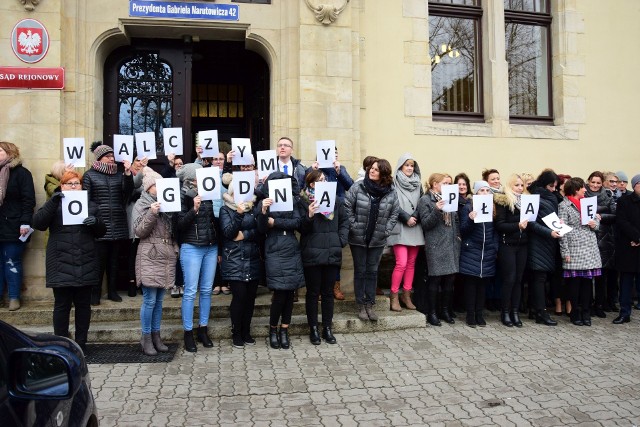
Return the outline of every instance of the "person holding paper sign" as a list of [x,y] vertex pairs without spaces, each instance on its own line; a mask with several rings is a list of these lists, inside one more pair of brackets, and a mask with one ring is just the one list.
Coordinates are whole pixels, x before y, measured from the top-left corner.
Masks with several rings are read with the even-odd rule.
[[[119,171],[117,166],[112,148],[97,141],[92,144],[91,149],[96,159],[89,170],[83,175],[83,188],[87,191],[89,200],[97,204],[107,228],[107,232],[99,241],[99,247],[102,275],[106,270],[107,280],[108,299],[117,302],[123,301],[117,292],[117,281],[119,269],[127,268],[118,264],[118,255],[126,251],[128,232],[127,218],[125,208],[126,201],[130,198],[133,191],[133,177],[130,169],[132,164],[125,160],[123,171]],[[101,291],[101,283],[92,290],[91,305],[100,305]]]
[[[558,241],[560,235],[557,231],[549,229],[544,223],[543,218],[552,213],[558,213],[558,200],[555,193],[559,178],[553,170],[544,170],[528,188],[531,195],[540,195],[538,214],[536,220],[528,223],[528,266],[533,273],[530,288],[532,299],[529,307],[535,311],[536,323],[551,326],[557,325],[557,321],[551,319],[546,309],[545,286],[546,282],[552,279],[553,273],[562,266],[557,264],[559,260]],[[528,207],[524,206],[525,212]]]
[[208,335],[208,326],[211,304],[211,297],[216,268],[219,260],[219,247],[222,243],[220,236],[218,222],[214,214],[212,201],[202,200],[198,193],[196,171],[200,166],[196,163],[184,165],[181,171],[183,182],[181,190],[181,204],[182,210],[178,214],[178,226],[180,246],[180,253],[179,257],[184,277],[184,294],[181,306],[185,349],[190,352],[196,352],[197,348],[194,340],[193,327],[193,315],[196,294],[199,290],[199,322],[196,331],[197,338],[207,349],[214,346]]
[[[442,186],[451,184],[452,180],[449,175],[440,173],[432,173],[425,184],[427,191],[420,199],[418,206],[419,218],[424,235],[428,277],[426,286],[421,289],[416,289],[416,305],[419,311],[426,315],[427,323],[433,326],[441,326],[440,318],[450,324],[456,323],[450,313],[450,309],[453,297],[453,287],[455,276],[459,271],[460,239],[458,211],[444,212],[445,202],[441,194]],[[438,316],[438,299],[440,303],[440,313]]]
[[[46,287],[52,289],[54,298],[53,319],[54,334],[69,337],[70,312],[73,304],[75,308],[75,340],[85,353],[92,309],[90,304],[92,289],[101,282],[99,253],[97,249],[96,238],[102,237],[106,232],[106,226],[100,218],[98,206],[90,200],[88,208],[88,217],[84,219],[82,224],[74,225],[63,225],[62,199],[65,195],[59,190],[36,212],[33,218],[34,228],[42,231],[49,230],[49,237],[46,249]],[[82,191],[82,178],[76,171],[66,171],[60,181],[62,191]]]
[[631,178],[632,193],[618,201],[617,209],[616,242],[616,268],[620,273],[621,277],[620,286],[620,314],[612,323],[617,324],[629,323],[632,303],[631,294],[634,282],[640,286],[640,173]]
[[574,177],[565,182],[564,188],[565,198],[559,205],[558,216],[563,222],[574,229],[560,238],[560,250],[563,261],[563,275],[569,290],[572,308],[570,317],[573,324],[577,326],[591,326],[590,308],[592,301],[592,280],[602,274],[601,270],[602,264],[597,242],[597,233],[600,221],[597,215],[595,219],[590,220],[587,225],[582,225],[580,207],[580,199],[584,198],[586,192],[585,183],[581,178]]
[[[468,199],[460,214],[460,229],[462,240],[460,259],[460,273],[464,276],[465,289],[466,323],[468,327],[486,326],[486,322],[483,316],[483,311],[485,303],[485,291],[487,282],[496,275],[496,261],[498,249],[498,238],[492,222],[474,223],[477,213],[473,208],[473,199]],[[490,186],[486,181],[475,181],[473,190],[476,195],[491,195]]]
[[611,277],[611,273],[615,266],[615,236],[614,225],[616,221],[616,202],[612,195],[607,192],[603,185],[605,181],[605,177],[603,173],[599,171],[594,171],[589,175],[585,197],[596,197],[597,203],[597,207],[596,211],[600,218],[600,226],[597,234],[598,246],[601,257],[603,275],[595,277],[593,313],[600,318],[607,318],[604,310],[608,300],[615,300],[617,295],[606,295],[609,293],[614,293],[617,289],[616,283],[609,284]]
[[26,243],[18,238],[29,235],[35,201],[35,194],[32,173],[22,165],[19,148],[12,143],[2,141],[0,145],[0,218],[3,218],[0,222],[0,301],[4,296],[5,283],[8,287],[9,301],[9,310],[14,311],[20,309],[20,293],[22,285],[23,271],[22,256]]
[[354,285],[357,303],[359,307],[358,317],[362,320],[378,321],[378,316],[372,308],[375,303],[378,268],[387,239],[394,227],[398,219],[399,205],[397,194],[393,186],[392,169],[388,161],[384,159],[377,159],[369,168],[363,180],[354,184],[348,192],[345,198],[345,209],[350,222],[349,242],[354,264]]
[[[293,198],[293,210],[272,212],[269,208],[275,201],[268,197],[260,201],[255,209],[257,219],[258,231],[265,235],[265,263],[267,287],[274,292],[270,312],[270,328],[269,343],[272,349],[289,349],[290,345],[288,330],[292,316],[295,290],[305,286],[304,274],[299,245],[294,232],[300,229],[302,218],[299,207],[299,197],[300,189],[295,178],[280,172],[275,172],[269,175],[262,188],[265,195],[269,194],[270,181],[290,179],[291,183],[292,194],[287,196]],[[281,196],[286,199],[287,194]]]
[[507,184],[504,188],[504,194],[494,193],[494,201],[496,205],[496,228],[499,234],[500,245],[498,259],[502,280],[502,301],[501,322],[508,327],[522,327],[522,323],[519,317],[519,310],[521,295],[521,281],[527,261],[527,249],[528,235],[527,230],[528,220],[520,221],[521,197],[524,191],[524,183],[520,176],[514,174],[509,179]]
[[[307,289],[306,298],[306,310],[308,323],[310,330],[309,338],[312,344],[317,345],[321,344],[321,337],[329,344],[335,344],[336,340],[332,332],[332,323],[334,307],[334,284],[336,276],[340,269],[342,260],[342,248],[348,243],[349,221],[344,208],[344,203],[336,195],[334,208],[333,212],[323,211],[321,204],[324,199],[318,200],[316,189],[316,183],[326,181],[323,172],[316,170],[311,170],[305,179],[306,183],[305,189],[301,193],[301,215],[304,219],[301,226],[301,238],[300,243]],[[318,329],[318,299],[321,294],[322,324],[322,335]]]
[[[398,160],[394,179],[394,183],[400,207],[398,221],[391,233],[387,244],[393,247],[396,262],[391,278],[390,301],[390,311],[401,311],[401,304],[411,310],[417,309],[411,300],[416,260],[420,248],[424,243],[424,237],[419,226],[417,205],[423,193],[421,182],[420,168],[410,153],[405,153]],[[403,283],[403,292],[400,297],[398,295],[401,283]]]

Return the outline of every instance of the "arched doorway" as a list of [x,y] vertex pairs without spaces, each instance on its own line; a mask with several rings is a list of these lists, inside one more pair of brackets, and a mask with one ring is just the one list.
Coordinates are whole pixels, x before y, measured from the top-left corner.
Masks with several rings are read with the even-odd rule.
[[256,53],[246,50],[243,42],[227,41],[203,41],[195,43],[189,38],[182,40],[146,39],[133,39],[131,45],[118,48],[107,57],[104,69],[104,118],[103,139],[108,144],[113,144],[113,134],[132,134],[138,132],[156,132],[159,162],[163,162],[162,128],[167,127],[183,127],[185,136],[184,158],[190,162],[195,156],[195,141],[197,132],[204,130],[218,130],[220,142],[229,142],[232,137],[250,138],[254,152],[269,148],[269,70],[265,61]]

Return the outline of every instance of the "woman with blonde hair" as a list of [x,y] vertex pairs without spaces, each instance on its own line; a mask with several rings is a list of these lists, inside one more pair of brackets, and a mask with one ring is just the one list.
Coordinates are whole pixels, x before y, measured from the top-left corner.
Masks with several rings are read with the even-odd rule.
[[520,285],[527,262],[527,230],[528,220],[520,221],[521,196],[524,191],[524,182],[520,175],[513,174],[504,187],[504,194],[494,194],[494,200],[496,207],[496,216],[495,225],[499,235],[499,245],[498,259],[502,280],[502,305],[501,322],[508,327],[522,327],[522,323],[519,317],[519,308],[521,296],[521,289]]
[[[459,270],[460,238],[458,212],[444,212],[445,200],[442,199],[441,190],[443,185],[451,184],[452,180],[448,174],[434,173],[429,178],[425,186],[427,190],[418,203],[418,209],[420,221],[424,235],[428,275],[426,295],[423,291],[418,305],[421,312],[426,314],[428,323],[434,326],[442,326],[439,317],[449,324],[455,323],[449,311],[452,300],[455,275]],[[438,294],[440,294],[440,316],[437,315],[437,306]]]

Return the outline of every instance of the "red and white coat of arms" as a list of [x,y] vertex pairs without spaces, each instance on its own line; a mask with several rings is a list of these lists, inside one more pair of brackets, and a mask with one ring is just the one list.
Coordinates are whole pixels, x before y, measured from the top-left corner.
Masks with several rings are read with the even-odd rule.
[[16,56],[22,61],[28,63],[35,63],[40,61],[46,56],[49,46],[49,35],[46,29],[42,23],[34,19],[23,19],[14,26],[11,36],[11,42],[12,48]]
[[31,56],[34,55],[40,55],[43,50],[43,38],[42,34],[43,32],[41,28],[18,27],[17,30],[17,40],[19,53]]

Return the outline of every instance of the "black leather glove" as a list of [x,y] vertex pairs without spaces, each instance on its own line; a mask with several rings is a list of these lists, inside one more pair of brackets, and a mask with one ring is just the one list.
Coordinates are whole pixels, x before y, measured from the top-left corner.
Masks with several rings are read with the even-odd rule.
[[56,191],[58,192],[54,192],[50,199],[56,202],[60,202],[63,197],[64,199],[64,195],[61,191]]
[[89,216],[83,220],[83,224],[88,226],[92,226],[96,224],[97,222],[97,218],[94,216]]

